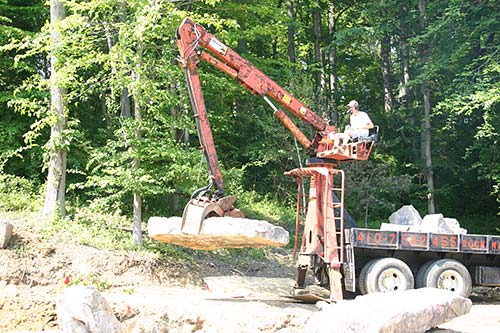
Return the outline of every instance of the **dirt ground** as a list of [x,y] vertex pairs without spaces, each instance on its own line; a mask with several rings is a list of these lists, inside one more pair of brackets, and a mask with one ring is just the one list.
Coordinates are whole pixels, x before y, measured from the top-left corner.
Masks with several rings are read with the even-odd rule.
[[[157,326],[159,318],[164,318],[171,332],[193,332],[199,330],[207,332],[230,332],[235,330],[249,332],[275,332],[285,328],[292,333],[294,327],[301,327],[307,314],[317,310],[314,305],[293,302],[286,297],[293,284],[294,271],[291,251],[283,249],[267,249],[264,258],[250,262],[244,261],[237,264],[230,264],[216,253],[199,252],[193,261],[177,261],[167,258],[160,258],[152,254],[100,250],[82,245],[59,243],[41,236],[40,231],[22,221],[11,221],[14,225],[14,235],[7,249],[0,250],[0,332],[33,332],[46,331],[59,332],[55,304],[58,295],[69,285],[84,284],[99,287],[118,319],[126,325],[132,325],[139,319],[155,318]],[[432,332],[462,332],[467,333],[500,332],[500,290],[496,288],[476,288],[472,297],[473,306],[469,314],[440,325]],[[218,318],[213,321],[206,318]]]

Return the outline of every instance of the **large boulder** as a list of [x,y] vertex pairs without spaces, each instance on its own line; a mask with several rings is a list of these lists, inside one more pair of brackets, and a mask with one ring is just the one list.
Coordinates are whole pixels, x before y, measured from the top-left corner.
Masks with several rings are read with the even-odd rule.
[[408,205],[402,207],[391,215],[389,218],[390,223],[382,223],[380,228],[381,230],[398,231],[425,232],[453,234],[466,234],[467,230],[461,227],[457,219],[451,218],[447,218],[440,214],[431,214],[427,215],[422,219],[418,211],[412,206],[412,205]]
[[6,220],[0,220],[0,249],[6,248],[11,238],[13,229],[13,225]]
[[124,331],[120,323],[114,315],[112,310],[105,300],[95,287],[87,286],[72,286],[65,289],[56,301],[56,311],[60,327],[63,332],[82,333],[123,333]]
[[334,304],[321,306],[322,311],[312,314],[305,326],[307,332],[338,333],[362,332],[369,333],[375,332],[380,333],[398,332],[413,333],[424,332],[454,318],[468,313],[472,305],[471,301],[447,290],[427,288],[396,292],[382,293],[375,293],[357,297],[351,301],[344,301]]
[[467,230],[460,227],[459,223],[456,219],[450,218],[446,218],[441,214],[429,214],[424,217],[420,226],[420,231],[427,232],[439,233],[452,234],[460,234],[458,233],[466,234]]
[[410,226],[420,226],[422,220],[421,216],[417,210],[411,205],[405,205],[393,213],[389,218],[390,223],[392,224]]
[[186,234],[181,231],[182,218],[178,217],[151,217],[148,221],[148,235],[152,238],[161,242],[175,244],[194,249],[210,250],[224,248],[262,247],[275,246],[283,246],[289,243],[289,233],[283,228],[279,226],[275,226],[266,221],[242,218],[224,217],[213,217],[205,219],[202,223],[199,234]]

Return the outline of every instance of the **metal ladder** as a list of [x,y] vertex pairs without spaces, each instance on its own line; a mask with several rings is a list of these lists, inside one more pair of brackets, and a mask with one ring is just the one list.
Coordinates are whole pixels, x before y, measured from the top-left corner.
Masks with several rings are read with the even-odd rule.
[[[345,174],[343,170],[331,169],[330,182],[331,199],[333,199],[328,201],[328,208],[331,209],[333,216],[327,215],[326,223],[330,225],[335,226],[335,231],[337,242],[336,246],[339,250],[339,259],[341,263],[344,261],[344,236],[345,238],[344,229],[344,202],[345,180]],[[338,199],[338,203],[335,199],[335,195]]]

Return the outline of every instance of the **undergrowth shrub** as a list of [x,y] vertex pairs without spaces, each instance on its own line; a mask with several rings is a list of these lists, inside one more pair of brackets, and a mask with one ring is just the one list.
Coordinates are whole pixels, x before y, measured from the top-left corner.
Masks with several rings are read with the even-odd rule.
[[21,177],[3,173],[0,173],[0,194],[1,198],[0,203],[0,210],[9,211],[20,211],[24,210],[31,211],[38,209],[41,205],[41,201],[35,189],[37,187],[28,180]]
[[[59,241],[73,242],[101,249],[143,251],[156,253],[160,258],[164,257],[180,259],[189,259],[192,254],[191,250],[182,248],[174,245],[161,243],[155,240],[144,237],[144,242],[143,247],[138,247],[132,243],[132,222],[131,218],[125,216],[118,211],[112,213],[104,212],[88,207],[80,207],[76,208],[70,208],[68,216],[63,219],[54,219],[48,223],[44,231],[48,237],[57,237]],[[148,226],[143,225],[143,233]]]

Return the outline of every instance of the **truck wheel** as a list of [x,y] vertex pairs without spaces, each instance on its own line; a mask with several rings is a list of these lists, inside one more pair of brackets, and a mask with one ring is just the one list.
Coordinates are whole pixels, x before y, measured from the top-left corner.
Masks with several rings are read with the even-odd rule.
[[417,288],[421,288],[426,287],[426,274],[429,267],[437,261],[439,260],[437,259],[433,259],[435,260],[430,260],[424,263],[419,269],[416,276],[415,281],[415,287]]
[[361,271],[359,279],[359,288],[362,294],[366,294],[376,292],[382,292],[413,289],[414,287],[414,278],[411,270],[405,262],[395,258],[378,258],[370,261],[365,265]]
[[426,269],[424,273],[423,271],[421,281],[422,287],[429,287],[449,290],[461,296],[466,297],[470,296],[472,289],[472,280],[469,272],[465,266],[457,260],[449,259],[443,259],[432,262]]

